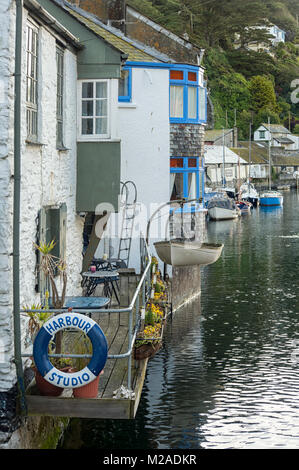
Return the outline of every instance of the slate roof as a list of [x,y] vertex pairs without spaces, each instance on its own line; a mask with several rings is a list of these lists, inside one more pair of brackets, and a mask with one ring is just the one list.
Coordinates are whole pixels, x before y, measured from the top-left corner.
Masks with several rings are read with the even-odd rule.
[[[280,166],[299,166],[299,151],[286,151],[280,154],[276,153],[275,155],[275,148],[272,148],[271,153],[271,161],[273,165]],[[251,164],[261,164],[263,165],[268,164],[268,148],[260,144],[252,142],[251,145]],[[239,143],[239,147],[230,149],[234,152],[249,163],[249,141],[243,141]]]
[[[213,142],[223,136],[223,130],[221,129],[214,129],[212,130],[206,130],[205,133],[205,140],[206,142],[209,141]],[[233,129],[224,129],[224,134],[225,136],[233,132]]]
[[[206,165],[219,164],[223,164],[223,146],[215,145],[208,145],[204,147],[205,152],[204,156]],[[225,163],[230,164],[239,164],[239,155],[234,151],[225,146]],[[243,159],[240,154],[240,164],[247,164],[246,159]]]
[[269,129],[271,133],[281,133],[290,134],[290,132],[288,129],[281,125],[275,124],[262,123],[261,126],[265,127],[268,131]]
[[[251,144],[251,163],[254,164],[264,164],[268,163],[268,152],[267,148],[263,146],[253,142]],[[243,142],[239,142],[239,146],[240,147],[236,148],[231,149],[242,158],[248,162],[249,164],[249,142],[247,142],[241,141]]]

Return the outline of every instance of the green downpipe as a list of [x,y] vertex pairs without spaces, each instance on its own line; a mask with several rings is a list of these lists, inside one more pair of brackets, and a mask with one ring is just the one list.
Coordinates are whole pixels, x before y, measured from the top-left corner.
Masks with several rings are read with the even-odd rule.
[[14,114],[14,192],[13,215],[13,308],[14,330],[14,358],[15,362],[19,394],[20,413],[23,415],[27,413],[27,408],[25,394],[24,375],[21,352],[21,335],[20,312],[20,203],[21,181],[21,85],[22,51],[22,40],[23,4],[22,0],[16,0],[16,16],[15,51],[15,71],[14,75],[15,85]]

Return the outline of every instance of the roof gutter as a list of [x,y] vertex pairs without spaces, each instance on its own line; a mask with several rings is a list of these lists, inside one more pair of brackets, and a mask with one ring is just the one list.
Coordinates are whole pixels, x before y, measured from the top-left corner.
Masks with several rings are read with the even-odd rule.
[[24,0],[24,5],[29,10],[34,13],[35,11],[38,15],[44,22],[47,26],[51,27],[58,33],[63,37],[77,49],[83,49],[85,45],[82,45],[77,37],[72,34],[60,23],[49,13],[41,6],[37,0]]
[[17,380],[19,391],[21,414],[25,414],[27,410],[25,395],[24,376],[21,353],[21,336],[20,313],[20,202],[21,180],[21,76],[22,54],[22,38],[23,4],[22,0],[16,0],[16,21],[15,54],[15,71],[14,75],[15,87],[14,110],[14,189],[13,212],[13,310],[14,332],[14,359],[16,368]]

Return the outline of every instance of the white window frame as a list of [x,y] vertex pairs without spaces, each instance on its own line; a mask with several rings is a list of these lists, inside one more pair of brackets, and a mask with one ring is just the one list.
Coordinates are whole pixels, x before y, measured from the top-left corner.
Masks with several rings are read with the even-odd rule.
[[[78,125],[78,141],[91,141],[104,140],[110,139],[111,135],[110,126],[111,112],[111,108],[110,110],[111,105],[110,88],[111,88],[109,79],[84,79],[78,81],[78,121],[77,119]],[[82,85],[85,83],[91,83],[91,82],[95,84],[101,82],[107,83],[107,134],[82,134]],[[93,113],[93,119],[95,120],[96,116]],[[96,99],[94,96],[93,98],[94,102]]]
[[[28,17],[26,27],[26,112],[27,140],[33,142],[37,142],[39,134],[39,61],[40,53],[39,49],[40,41],[40,30],[39,25],[34,22],[30,17]],[[35,33],[37,38],[36,47],[36,54],[31,50],[27,48],[28,44],[28,27]],[[28,60],[29,56],[34,57],[36,61],[35,68],[33,76],[28,73]],[[29,91],[28,86],[28,81],[31,81],[31,87],[34,83],[35,87],[35,91],[33,95],[33,100],[27,100],[28,95]],[[33,118],[28,116],[34,115],[35,113],[35,118],[36,132],[31,134],[32,127],[27,120]]]

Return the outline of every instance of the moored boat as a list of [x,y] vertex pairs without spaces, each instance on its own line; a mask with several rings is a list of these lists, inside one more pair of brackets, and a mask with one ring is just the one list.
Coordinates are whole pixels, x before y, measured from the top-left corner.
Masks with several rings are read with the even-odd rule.
[[199,243],[189,242],[182,240],[168,240],[154,243],[158,256],[166,264],[174,266],[184,266],[199,265],[203,266],[211,264],[218,260],[222,252],[224,244]]
[[251,203],[254,207],[258,206],[259,202],[259,196],[257,191],[252,183],[243,183],[240,188],[239,195],[239,199],[247,201]]
[[209,202],[207,206],[208,212],[209,217],[214,220],[222,220],[233,219],[237,218],[241,213],[233,200],[227,197],[213,197]]
[[269,191],[266,191],[260,195],[260,205],[263,206],[282,206],[283,204],[283,196],[280,192],[268,190]]
[[242,213],[250,213],[251,210],[253,206],[252,203],[249,202],[245,200],[240,200],[242,201],[236,201],[236,205]]

